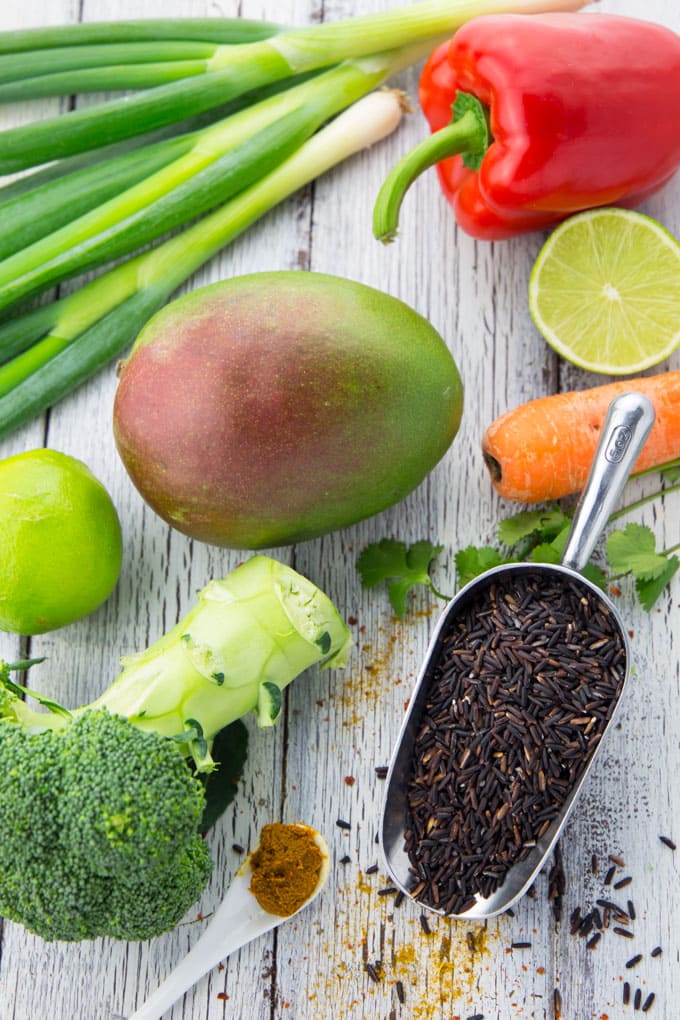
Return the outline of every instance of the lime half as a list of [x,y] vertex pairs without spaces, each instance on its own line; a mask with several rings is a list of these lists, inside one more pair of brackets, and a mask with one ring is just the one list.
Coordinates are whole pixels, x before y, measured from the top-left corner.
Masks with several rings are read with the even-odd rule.
[[568,219],[555,229],[541,250],[532,271],[529,287],[529,306],[535,324],[550,346],[570,363],[587,370],[614,375],[636,373],[662,361],[680,344],[680,245],[671,234],[650,217],[621,208],[603,208],[586,211]]

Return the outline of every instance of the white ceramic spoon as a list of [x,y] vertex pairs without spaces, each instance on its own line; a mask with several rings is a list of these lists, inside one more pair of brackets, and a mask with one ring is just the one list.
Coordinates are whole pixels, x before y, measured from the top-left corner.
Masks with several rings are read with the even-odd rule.
[[144,1004],[128,1020],[159,1020],[185,992],[210,970],[239,948],[295,916],[313,900],[325,884],[330,870],[330,857],[327,843],[319,833],[307,826],[301,826],[311,833],[322,854],[322,865],[317,884],[312,894],[295,913],[286,917],[269,913],[260,906],[249,889],[251,878],[251,853],[237,872],[224,898],[207,927],[192,949]]

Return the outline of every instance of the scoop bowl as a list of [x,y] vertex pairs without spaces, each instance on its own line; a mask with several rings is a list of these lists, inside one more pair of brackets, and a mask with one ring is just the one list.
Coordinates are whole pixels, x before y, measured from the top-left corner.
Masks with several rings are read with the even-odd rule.
[[[576,511],[560,564],[516,563],[495,567],[468,583],[446,607],[432,637],[398,737],[387,778],[380,829],[380,839],[387,870],[394,884],[423,907],[446,916],[485,920],[509,909],[528,889],[540,871],[572,811],[618,709],[630,672],[630,643],[620,615],[606,594],[581,574],[608,519],[653,424],[655,411],[647,398],[634,392],[619,396],[610,406],[589,478]],[[585,768],[566,795],[557,814],[522,858],[509,863],[501,884],[485,896],[480,892],[457,913],[422,899],[422,876],[417,876],[406,846],[406,828],[410,825],[408,791],[413,776],[418,734],[424,712],[437,681],[437,670],[443,658],[446,639],[460,615],[470,610],[481,594],[506,583],[530,576],[542,582],[574,587],[593,605],[606,613],[623,651],[623,677],[613,709]]]

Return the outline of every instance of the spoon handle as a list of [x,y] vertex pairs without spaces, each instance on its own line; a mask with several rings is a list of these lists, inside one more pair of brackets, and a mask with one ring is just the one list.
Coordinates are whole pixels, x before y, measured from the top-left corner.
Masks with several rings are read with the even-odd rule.
[[137,1011],[130,1016],[128,1020],[159,1020],[172,1006],[176,1001],[209,971],[242,946],[279,924],[282,919],[260,911],[256,917],[244,913],[242,892],[240,884],[237,878],[195,945]]
[[562,557],[562,564],[579,572],[583,570],[601,533],[604,528],[654,423],[655,413],[652,403],[642,393],[628,392],[619,396],[610,404],[586,486],[579,501]]

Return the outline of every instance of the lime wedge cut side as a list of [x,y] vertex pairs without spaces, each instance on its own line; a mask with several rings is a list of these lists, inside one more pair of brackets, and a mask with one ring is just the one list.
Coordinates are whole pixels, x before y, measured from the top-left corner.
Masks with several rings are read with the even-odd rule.
[[567,361],[586,370],[613,375],[635,374],[666,359],[680,344],[680,243],[653,218],[621,208],[604,208],[585,211],[566,220],[554,230],[539,253],[529,283],[529,308],[536,326],[550,346]]

